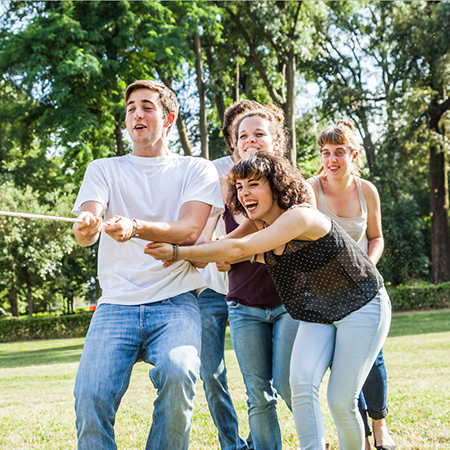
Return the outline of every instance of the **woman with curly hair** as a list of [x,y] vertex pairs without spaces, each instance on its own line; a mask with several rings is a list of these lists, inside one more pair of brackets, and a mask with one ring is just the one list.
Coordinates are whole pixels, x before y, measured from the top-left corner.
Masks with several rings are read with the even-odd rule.
[[236,163],[229,175],[230,187],[230,204],[235,212],[241,212],[253,221],[262,221],[265,228],[241,238],[227,237],[219,241],[190,247],[180,247],[162,243],[150,243],[145,252],[159,260],[170,261],[179,259],[205,261],[247,259],[264,263],[273,279],[284,305],[291,316],[300,322],[292,353],[290,372],[293,411],[296,428],[302,450],[324,450],[326,445],[324,424],[319,401],[319,389],[324,374],[331,365],[328,387],[328,402],[337,430],[341,450],[364,449],[364,430],[357,403],[359,393],[388,333],[391,315],[390,302],[381,276],[368,256],[342,228],[308,203],[305,184],[300,174],[282,157],[261,152]]

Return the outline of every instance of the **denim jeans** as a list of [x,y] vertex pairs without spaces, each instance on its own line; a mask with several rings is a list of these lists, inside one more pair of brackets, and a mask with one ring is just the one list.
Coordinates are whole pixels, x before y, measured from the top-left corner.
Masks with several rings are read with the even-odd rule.
[[140,359],[154,366],[149,373],[150,378],[159,395],[154,403],[153,420],[145,450],[186,450],[188,446],[196,383],[200,366],[201,320],[196,297],[190,292],[163,301],[137,306],[126,306],[110,304],[100,304],[93,316],[86,339],[75,383],[75,403],[78,445],[78,450],[111,450],[117,448],[114,437],[115,417],[121,400],[128,387],[133,365]]
[[224,295],[210,289],[206,289],[198,296],[198,303],[202,319],[202,343],[200,376],[203,382],[206,397],[211,415],[218,430],[218,437],[222,450],[241,450],[248,449],[245,441],[240,438],[238,428],[238,421],[228,389],[224,356],[225,333],[228,319],[228,310]]
[[250,430],[255,450],[278,450],[282,448],[280,431],[276,409],[277,393],[283,398],[287,405],[291,409],[291,392],[289,383],[290,357],[299,322],[291,318],[283,306],[263,308],[245,306],[234,302],[228,302],[231,337],[244,382],[246,387]]
[[379,420],[384,418],[388,415],[387,402],[387,375],[386,368],[384,363],[383,350],[381,349],[361,391],[359,399],[359,408],[362,415],[366,432],[366,436],[370,436],[371,433],[367,418],[367,413],[373,420]]
[[341,450],[350,450],[363,449],[364,441],[364,433],[363,422],[358,410],[357,402],[360,391],[389,331],[391,312],[389,297],[383,287],[378,294],[365,306],[332,324],[309,323],[301,321],[292,354],[291,369],[292,404],[296,428],[302,450],[325,450],[325,430],[319,400],[319,392],[321,381],[328,367],[332,364],[328,386],[328,402],[337,430]]

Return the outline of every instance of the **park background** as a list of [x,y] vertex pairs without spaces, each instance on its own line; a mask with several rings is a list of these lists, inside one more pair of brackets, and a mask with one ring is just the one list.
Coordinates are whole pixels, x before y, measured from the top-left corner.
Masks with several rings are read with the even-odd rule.
[[[97,1],[4,1],[0,5],[0,210],[68,216],[88,163],[94,159],[127,154],[131,150],[124,124],[123,88],[136,79],[157,79],[174,89],[182,107],[171,140],[172,151],[213,159],[226,155],[221,130],[223,111],[235,100],[248,98],[263,103],[277,103],[284,109],[291,142],[290,158],[308,178],[319,168],[320,159],[315,137],[324,128],[339,118],[352,118],[359,132],[365,163],[362,176],[376,184],[381,197],[385,250],[378,267],[389,287],[404,286],[415,289],[415,307],[441,306],[448,296],[450,276],[450,242],[447,156],[450,132],[450,2],[264,1],[117,2]],[[0,312],[12,316],[60,313],[86,309],[86,301],[93,303],[101,294],[96,275],[96,246],[85,248],[77,246],[67,223],[0,217]],[[399,299],[396,309],[408,309],[407,300]]]
[[[362,176],[376,184],[381,196],[385,250],[379,265],[396,311],[429,310],[396,314],[384,351],[389,374],[389,427],[400,449],[450,449],[450,366],[448,361],[450,330],[450,304],[450,238],[448,200],[448,153],[450,132],[450,2],[413,1],[371,2],[262,1],[118,2],[99,1],[1,1],[0,12],[0,210],[68,216],[88,163],[97,158],[126,155],[131,149],[124,124],[123,92],[127,84],[141,78],[159,79],[176,92],[182,109],[169,143],[174,152],[213,159],[226,155],[221,131],[223,112],[234,100],[248,99],[279,104],[285,110],[291,143],[289,156],[307,178],[320,168],[316,134],[337,119],[350,117],[358,129],[365,162]],[[0,449],[68,449],[76,446],[72,389],[85,333],[92,314],[85,311],[101,294],[96,275],[96,247],[78,247],[67,223],[0,216],[0,323]],[[120,449],[144,448],[155,393],[148,379],[148,367],[139,363],[118,415],[117,432]],[[202,389],[198,388],[191,441],[193,450],[218,448],[216,431],[210,419]],[[228,336],[226,355],[231,390],[240,421],[242,437],[248,430],[244,388]],[[284,449],[298,448],[290,412],[279,405]],[[337,439],[322,391],[329,443],[336,450]]]

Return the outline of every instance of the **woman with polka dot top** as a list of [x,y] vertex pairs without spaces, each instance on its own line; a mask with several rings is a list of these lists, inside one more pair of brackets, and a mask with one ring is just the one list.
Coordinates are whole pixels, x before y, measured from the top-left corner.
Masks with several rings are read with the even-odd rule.
[[294,421],[302,450],[324,450],[326,444],[325,429],[319,401],[319,388],[325,372],[331,366],[328,388],[328,402],[337,430],[341,450],[364,450],[364,428],[357,404],[359,393],[389,331],[391,312],[389,298],[383,286],[383,279],[370,259],[341,227],[308,203],[304,180],[285,158],[259,151],[253,156],[243,159],[235,165],[227,177],[231,186],[228,204],[233,211],[246,215],[250,220],[262,220],[266,227],[240,238],[226,237],[218,241],[187,247],[180,247],[164,243],[150,243],[144,252],[159,260],[168,261],[182,259],[208,262],[245,259],[265,263],[289,314],[300,322],[292,353],[290,375]]
[[[340,120],[321,132],[318,137],[318,143],[321,154],[321,167],[316,176],[308,180],[313,188],[318,201],[317,208],[343,228],[355,241],[362,250],[367,253],[375,265],[380,258],[383,251],[384,245],[381,223],[381,212],[379,195],[375,186],[368,181],[360,178],[360,168],[362,164],[360,156],[360,146],[355,133],[355,127],[350,121]],[[387,377],[382,350],[381,349],[363,387],[360,404],[366,431],[365,450],[370,450],[371,446],[367,437],[371,434],[367,421],[366,409],[372,420],[375,447],[380,450],[395,450],[394,442],[388,431],[385,418],[388,412],[387,407]]]

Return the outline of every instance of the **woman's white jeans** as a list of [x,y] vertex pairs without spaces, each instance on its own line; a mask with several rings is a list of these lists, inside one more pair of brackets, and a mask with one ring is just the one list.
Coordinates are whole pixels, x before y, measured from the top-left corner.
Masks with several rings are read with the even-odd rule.
[[364,429],[357,402],[359,394],[367,376],[388,334],[391,318],[391,307],[388,295],[383,286],[377,295],[367,305],[332,324],[320,324],[301,321],[292,351],[290,379],[292,394],[292,406],[295,424],[300,443],[301,450],[324,450],[326,441],[325,430],[319,400],[319,388],[326,370],[331,366],[328,388],[328,404],[336,426],[341,450],[359,450],[364,448]]

